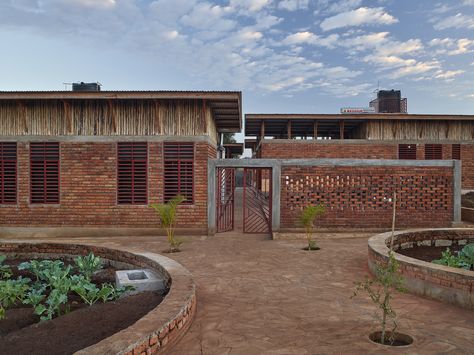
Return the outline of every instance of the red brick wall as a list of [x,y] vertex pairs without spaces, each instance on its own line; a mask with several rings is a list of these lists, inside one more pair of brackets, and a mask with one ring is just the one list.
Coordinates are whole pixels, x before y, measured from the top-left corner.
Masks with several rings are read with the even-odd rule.
[[[277,142],[270,143],[264,141],[261,145],[258,158],[274,158],[287,159],[310,158],[344,158],[367,159],[398,159],[398,142],[381,144],[376,142],[372,143],[360,144],[337,142],[339,143],[317,142]],[[462,189],[474,189],[474,144],[461,144],[462,176]],[[443,159],[452,159],[452,144],[443,144]],[[417,160],[424,160],[425,149],[424,148],[424,142],[417,144]]]
[[[142,205],[116,205],[116,142],[61,142],[60,185],[61,200],[59,205],[30,205],[29,200],[29,143],[18,142],[18,202],[16,206],[0,205],[0,226],[40,226],[44,227],[61,226],[106,226],[129,227],[159,227],[159,219],[150,207]],[[192,228],[207,229],[207,157],[215,153],[215,148],[204,142],[195,143],[194,188],[194,205],[180,205],[178,215],[178,226],[184,228]],[[148,203],[159,203],[163,201],[163,158],[161,142],[149,142]]]
[[392,204],[389,200],[393,195],[393,190],[397,191],[397,228],[429,226],[434,227],[450,226],[453,218],[453,169],[448,167],[313,167],[291,166],[282,168],[281,216],[281,228],[299,227],[297,221],[303,207],[307,204],[324,204],[327,212],[316,221],[316,226],[333,227],[357,227],[390,228],[392,220]]
[[348,158],[371,159],[398,159],[398,145],[394,145],[370,143],[365,144],[343,143],[319,143],[311,142],[305,143],[301,142],[275,143],[268,143],[262,142],[260,149],[261,153],[260,158],[277,158],[286,159],[309,158]]
[[469,189],[474,190],[474,144],[462,144],[461,147],[461,151],[462,173],[462,189]]

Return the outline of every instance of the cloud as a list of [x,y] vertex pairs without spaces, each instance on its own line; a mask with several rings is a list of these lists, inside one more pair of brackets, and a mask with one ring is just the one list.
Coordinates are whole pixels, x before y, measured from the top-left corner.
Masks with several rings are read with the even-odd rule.
[[462,13],[455,14],[457,15],[450,16],[435,23],[433,27],[438,30],[442,30],[450,28],[463,28],[467,29],[474,28],[474,16],[463,15]]
[[307,43],[313,44],[317,42],[318,36],[308,31],[303,31],[305,32],[300,32],[289,35],[284,39],[282,43],[288,45]]
[[181,22],[188,26],[203,30],[228,31],[236,27],[237,23],[235,20],[226,19],[224,16],[233,10],[228,7],[223,7],[216,5],[212,5],[208,3],[200,3],[193,8],[192,12],[182,17]]
[[336,44],[339,39],[339,35],[335,34],[332,34],[326,37],[321,37],[311,32],[307,31],[303,31],[288,35],[281,43],[285,45],[303,45],[301,44],[315,45],[330,48],[335,48]]
[[450,56],[463,54],[473,52],[474,50],[474,40],[466,39],[468,38],[456,39],[446,38],[442,39],[436,38],[429,42],[429,45],[436,48],[435,51],[438,54],[446,54]]
[[372,8],[362,7],[355,10],[344,12],[328,18],[322,21],[320,25],[323,31],[327,31],[339,28],[355,26],[370,25],[390,25],[399,21],[391,15],[385,12],[383,8]]
[[396,79],[407,76],[411,75],[415,75],[425,73],[440,68],[440,63],[437,61],[431,61],[427,62],[420,62],[399,68],[387,76],[392,79]]
[[339,13],[348,11],[353,9],[359,6],[362,2],[362,0],[343,0],[341,1],[333,2],[326,10],[326,12],[331,13]]
[[256,12],[260,11],[264,8],[272,3],[272,0],[230,0],[229,4],[231,7],[243,9],[243,10],[252,12]]
[[420,39],[410,39],[404,42],[395,41],[391,40],[382,47],[378,48],[379,53],[387,55],[399,55],[406,54],[410,53],[411,54],[422,51],[424,47]]
[[290,11],[303,10],[307,9],[309,4],[309,0],[281,0],[278,4],[278,9]]
[[115,6],[116,6],[116,0],[70,0],[71,3],[73,3],[84,6],[90,7],[107,8],[111,8]]
[[452,78],[461,74],[465,72],[464,70],[456,70],[452,71],[439,71],[435,73],[435,78],[442,79],[452,79]]
[[403,59],[399,57],[393,56],[383,56],[373,55],[369,55],[363,58],[364,61],[369,63],[378,65],[383,67],[392,68],[409,66],[417,64],[416,60],[412,59]]

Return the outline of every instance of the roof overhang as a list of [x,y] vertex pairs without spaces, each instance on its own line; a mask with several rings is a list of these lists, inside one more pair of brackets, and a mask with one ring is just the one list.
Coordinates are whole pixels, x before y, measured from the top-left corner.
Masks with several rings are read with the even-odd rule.
[[244,152],[244,144],[242,143],[227,143],[223,144],[223,146],[226,151],[227,152],[231,155],[242,155]]
[[245,114],[245,136],[260,136],[263,122],[264,124],[265,135],[272,136],[280,134],[286,131],[288,123],[291,122],[291,129],[294,135],[304,135],[305,132],[312,132],[314,125],[317,121],[318,131],[324,131],[324,127],[335,127],[338,121],[344,121],[344,126],[349,129],[363,122],[370,121],[382,121],[389,120],[406,121],[410,120],[417,121],[474,121],[474,115],[417,114],[406,114],[394,113],[377,114]]
[[6,92],[4,91],[0,93],[0,101],[5,100],[107,100],[189,100],[205,100],[211,109],[212,114],[216,124],[218,132],[231,133],[240,132],[242,125],[242,94],[238,91],[10,91]]

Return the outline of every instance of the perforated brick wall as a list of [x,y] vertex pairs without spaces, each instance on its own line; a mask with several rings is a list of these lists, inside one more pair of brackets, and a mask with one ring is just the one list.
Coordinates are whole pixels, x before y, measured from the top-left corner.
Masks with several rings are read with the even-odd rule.
[[[83,227],[100,226],[129,227],[159,227],[159,219],[153,210],[146,205],[117,205],[116,142],[60,142],[60,204],[30,204],[29,187],[29,143],[18,141],[18,205],[0,205],[0,225],[5,226],[49,227],[64,226],[79,226]],[[210,156],[215,157],[216,149],[206,142],[195,142],[195,176],[194,205],[180,206],[178,214],[178,224],[184,228],[191,228],[207,230],[207,161]],[[148,181],[148,203],[163,203],[163,165],[162,142],[149,142]]]
[[393,192],[397,191],[397,227],[438,226],[450,226],[453,218],[453,169],[448,167],[325,167],[283,166],[282,170],[281,215],[281,228],[298,228],[298,218],[304,206],[310,204],[324,204],[327,212],[316,221],[316,226],[339,226],[387,228],[391,226],[392,216],[392,202]]

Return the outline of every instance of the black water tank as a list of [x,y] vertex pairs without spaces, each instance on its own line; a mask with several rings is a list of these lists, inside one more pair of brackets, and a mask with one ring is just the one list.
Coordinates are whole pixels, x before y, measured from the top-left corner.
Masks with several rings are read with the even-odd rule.
[[378,99],[378,113],[401,113],[401,90],[380,90],[377,95]]
[[98,83],[87,83],[81,82],[79,83],[73,83],[72,86],[72,91],[100,91],[101,89],[101,85]]

